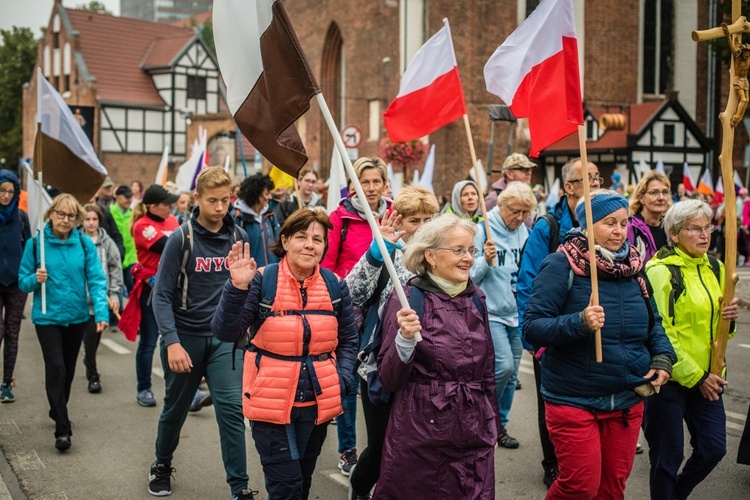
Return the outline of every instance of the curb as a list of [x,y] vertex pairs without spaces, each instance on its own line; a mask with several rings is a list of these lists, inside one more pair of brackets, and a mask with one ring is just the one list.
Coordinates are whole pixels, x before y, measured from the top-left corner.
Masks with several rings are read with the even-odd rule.
[[0,500],[26,500],[27,498],[21,489],[16,476],[13,471],[4,454],[0,450]]

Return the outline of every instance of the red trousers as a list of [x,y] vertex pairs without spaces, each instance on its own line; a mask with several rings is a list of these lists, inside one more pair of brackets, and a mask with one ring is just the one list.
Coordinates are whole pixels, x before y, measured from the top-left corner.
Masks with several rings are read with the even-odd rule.
[[558,460],[559,476],[547,493],[546,499],[623,499],[626,482],[632,470],[644,408],[643,401],[626,410],[592,412],[569,406],[546,403],[546,419],[549,432]]

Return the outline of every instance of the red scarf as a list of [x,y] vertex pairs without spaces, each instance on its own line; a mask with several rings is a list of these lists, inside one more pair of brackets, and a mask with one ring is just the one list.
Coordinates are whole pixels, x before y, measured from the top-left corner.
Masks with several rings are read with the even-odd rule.
[[142,314],[140,302],[140,298],[149,279],[156,275],[156,270],[145,268],[137,263],[131,269],[135,281],[134,286],[129,295],[128,303],[124,309],[118,324],[118,328],[123,332],[128,340],[132,342],[136,340],[140,326]]

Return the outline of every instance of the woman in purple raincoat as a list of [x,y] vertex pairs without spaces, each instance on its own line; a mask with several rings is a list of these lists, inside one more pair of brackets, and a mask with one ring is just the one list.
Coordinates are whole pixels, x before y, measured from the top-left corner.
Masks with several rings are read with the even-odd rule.
[[[498,438],[499,420],[494,378],[494,354],[483,292],[469,280],[469,272],[477,252],[473,240],[476,231],[474,224],[451,214],[445,214],[427,223],[415,233],[404,256],[406,268],[418,276],[410,281],[406,291],[412,307],[418,304],[416,297],[423,294],[423,313],[420,318],[413,308],[402,309],[396,294],[391,297],[383,318],[383,345],[378,357],[378,374],[383,387],[395,393],[383,451],[380,477],[374,493],[376,499],[407,498],[411,500],[455,498],[494,499],[494,448]],[[418,344],[413,336],[419,331],[424,339]]]

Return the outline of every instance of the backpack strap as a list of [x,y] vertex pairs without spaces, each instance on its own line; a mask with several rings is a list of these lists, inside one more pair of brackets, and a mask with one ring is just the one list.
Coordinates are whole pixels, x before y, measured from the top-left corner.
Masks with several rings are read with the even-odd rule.
[[720,264],[717,258],[713,255],[709,253],[707,255],[709,262],[709,264],[716,279],[718,284],[721,285],[720,272]]
[[549,226],[550,230],[549,249],[549,253],[554,253],[557,249],[559,245],[559,222],[552,213],[547,213],[542,216],[547,222]]
[[351,220],[348,218],[342,218],[342,225],[341,229],[336,262],[338,262],[338,259],[341,254],[343,247],[344,242],[346,238]]
[[325,282],[330,296],[334,312],[338,319],[341,315],[342,306],[341,289],[340,281],[335,273],[325,268],[320,267],[319,271]]
[[[187,310],[188,278],[187,270],[186,268],[190,255],[193,250],[193,227],[189,218],[188,220],[179,227],[181,235],[181,242],[182,256],[180,272],[181,279],[182,299],[180,309],[184,311]],[[186,237],[184,227],[187,227],[187,235]],[[188,242],[187,247],[185,244],[186,238]]]
[[278,276],[279,263],[274,263],[266,266],[263,270],[262,277],[260,301],[259,302],[259,313],[258,320],[254,326],[252,334],[254,335],[270,313],[275,299]]
[[668,314],[672,321],[672,326],[675,326],[675,302],[684,291],[684,287],[682,275],[680,268],[673,264],[665,264],[670,273],[670,279],[671,289],[669,295],[669,299]]

